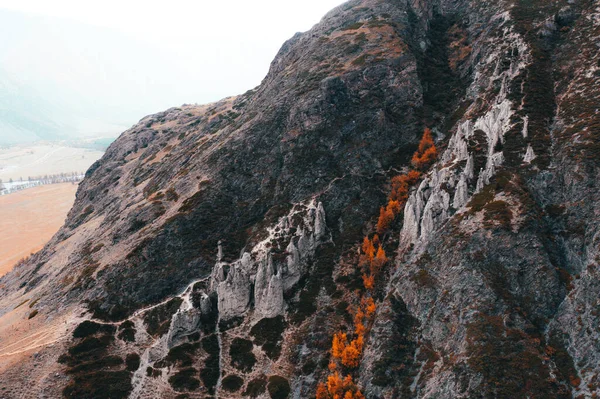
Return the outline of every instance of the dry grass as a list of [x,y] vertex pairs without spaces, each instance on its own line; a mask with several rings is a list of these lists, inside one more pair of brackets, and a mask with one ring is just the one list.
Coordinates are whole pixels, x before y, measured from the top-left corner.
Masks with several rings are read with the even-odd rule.
[[70,183],[60,184],[36,187],[0,197],[0,277],[8,272],[21,259],[41,249],[63,224],[67,214],[74,201],[77,186]]

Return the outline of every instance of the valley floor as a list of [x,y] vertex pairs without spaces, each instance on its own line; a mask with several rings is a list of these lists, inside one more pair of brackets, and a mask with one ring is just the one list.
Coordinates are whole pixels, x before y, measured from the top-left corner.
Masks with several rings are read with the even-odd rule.
[[41,249],[59,229],[62,225],[75,199],[77,184],[64,183],[36,187],[0,197],[0,276],[6,274],[21,259]]

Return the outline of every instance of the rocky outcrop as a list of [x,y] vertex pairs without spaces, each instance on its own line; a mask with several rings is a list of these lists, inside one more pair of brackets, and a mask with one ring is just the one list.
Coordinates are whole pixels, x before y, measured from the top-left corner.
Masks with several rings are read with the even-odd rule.
[[191,309],[187,310],[180,310],[176,312],[172,319],[169,331],[167,335],[167,344],[168,348],[172,348],[183,343],[188,341],[187,336],[199,330],[201,323],[202,310],[198,309]]
[[283,282],[280,273],[274,269],[272,258],[270,252],[259,266],[256,276],[255,283],[255,310],[259,316],[270,318],[282,314],[284,309],[283,290]]
[[[241,260],[235,262],[228,266],[228,270],[223,280],[216,283],[216,290],[218,297],[218,307],[220,318],[225,319],[243,315],[248,309],[250,305],[251,293],[251,288],[249,272],[252,265],[249,253],[245,253]],[[216,266],[222,268],[222,264]]]
[[[225,320],[240,316],[246,313],[252,299],[257,317],[271,318],[283,313],[285,307],[284,292],[291,289],[307,271],[308,266],[317,248],[327,238],[327,229],[325,211],[322,203],[312,200],[305,204],[295,205],[287,215],[279,219],[275,226],[269,227],[268,237],[255,245],[250,252],[245,252],[240,259],[230,264],[222,261],[223,253],[221,242],[218,243],[217,262],[212,272],[210,285],[212,290],[217,292],[220,319]],[[284,261],[274,263],[272,249],[289,239],[289,243],[285,250],[286,256]],[[250,298],[251,294],[251,287],[253,287],[254,297]]]

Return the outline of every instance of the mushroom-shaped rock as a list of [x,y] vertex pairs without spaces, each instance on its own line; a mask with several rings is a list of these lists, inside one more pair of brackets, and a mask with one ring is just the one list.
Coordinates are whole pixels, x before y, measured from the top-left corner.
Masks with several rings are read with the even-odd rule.
[[319,202],[317,208],[315,218],[314,232],[316,240],[322,240],[326,235],[326,217],[324,208],[322,202]]
[[223,256],[222,241],[220,240],[219,239],[218,244],[217,258],[216,260],[217,262],[221,262],[223,258]]
[[461,176],[456,188],[453,201],[453,208],[458,209],[462,207],[467,203],[468,199],[468,193],[467,178],[464,172]]
[[287,255],[286,260],[286,264],[282,273],[281,273],[283,280],[284,286],[284,290],[290,288],[299,280],[302,273],[303,272],[300,254],[298,249],[294,243],[294,239],[292,238],[289,243],[286,249]]
[[224,281],[226,277],[226,272],[225,270],[228,264],[222,261],[223,256],[222,243],[219,239],[216,260],[215,266],[214,266],[212,271],[209,285],[212,292],[216,291],[218,284]]
[[242,266],[242,261],[237,261],[231,265],[230,270],[225,281],[220,282],[217,287],[218,299],[218,306],[219,314],[221,319],[229,319],[244,314],[248,308],[250,300],[250,283],[248,275]]
[[407,248],[411,244],[415,243],[418,237],[419,231],[419,219],[420,215],[417,215],[417,210],[416,212],[415,205],[416,201],[415,194],[412,194],[405,206],[404,218],[404,222],[400,238],[400,244],[401,248]]
[[536,157],[535,153],[534,153],[533,149],[529,143],[527,150],[523,160],[523,162],[527,163],[531,163]]
[[304,228],[300,232],[300,237],[298,241],[298,249],[301,256],[306,258],[308,254],[312,254],[315,248],[315,239],[313,233],[307,232]]
[[472,180],[474,177],[474,160],[472,155],[470,154],[467,159],[467,162],[465,166],[464,173],[465,175],[468,180]]
[[256,275],[255,284],[255,310],[261,317],[274,317],[282,313],[284,308],[283,289],[283,285],[280,273],[275,273],[271,254],[269,252],[266,258],[260,264]]
[[522,134],[523,138],[527,138],[528,136],[528,131],[529,117],[527,114],[523,119],[523,125]]

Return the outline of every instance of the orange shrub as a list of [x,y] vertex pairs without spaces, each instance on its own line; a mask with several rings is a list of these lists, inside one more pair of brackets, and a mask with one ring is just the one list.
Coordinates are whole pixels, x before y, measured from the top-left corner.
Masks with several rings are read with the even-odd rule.
[[375,312],[376,310],[376,305],[372,297],[364,298],[364,296],[361,300],[361,304],[362,306],[365,310],[365,315],[369,320]]
[[367,270],[366,266],[369,266],[373,260],[375,256],[375,248],[372,241],[367,237],[365,237],[361,248],[362,250],[362,254],[359,259],[359,265],[363,270]]
[[378,233],[373,236],[372,243],[373,247],[376,247],[381,245]]
[[353,320],[355,325],[358,324],[362,323],[364,318],[364,313],[361,308],[362,307],[358,307],[354,316],[354,320]]
[[354,368],[358,367],[360,359],[361,352],[356,346],[352,344],[345,348],[342,358],[342,364],[347,367]]
[[415,170],[410,170],[407,176],[407,181],[409,185],[411,185],[415,184],[418,180],[420,178],[421,174],[420,172]]
[[377,275],[383,266],[387,263],[388,259],[385,252],[381,246],[380,245],[377,251],[377,254],[374,260],[371,264],[371,272],[373,275]]
[[332,348],[331,353],[334,358],[340,359],[345,348],[347,344],[347,335],[344,333],[338,332],[340,333],[335,333],[333,339],[332,344]]
[[341,395],[343,392],[344,385],[341,377],[339,373],[335,372],[327,378],[327,389],[330,395],[334,397],[337,395]]
[[400,213],[401,209],[401,205],[399,201],[390,200],[386,208],[386,212],[391,212],[394,216],[394,217],[398,215]]
[[360,391],[354,382],[351,376],[347,375],[343,380],[337,372],[328,377],[327,384],[319,383],[317,387],[316,399],[364,399],[364,395]]
[[388,208],[381,207],[380,210],[380,214],[377,225],[377,232],[378,234],[382,234],[384,233],[388,230],[391,223],[394,219],[394,214],[392,210]]
[[419,144],[418,151],[418,152],[422,154],[423,153],[429,148],[435,145],[434,144],[434,143],[431,130],[429,128],[425,128],[422,138]]
[[327,388],[325,384],[323,383],[319,383],[317,387],[316,398],[317,399],[330,399],[330,396]]
[[328,369],[332,372],[336,371],[337,367],[337,366],[336,362],[332,359],[331,359],[328,365]]
[[389,198],[390,201],[394,200],[402,202],[406,201],[408,197],[408,192],[409,184],[407,175],[399,175],[392,178],[391,185],[391,190]]
[[367,237],[365,237],[363,241],[362,248],[363,253],[369,258],[369,260],[373,259],[373,258],[375,254],[375,248],[372,241]]
[[426,128],[424,132],[423,136],[419,144],[418,150],[414,154],[411,162],[413,166],[417,169],[424,169],[430,166],[430,165],[437,157],[437,150],[434,144],[430,128]]

